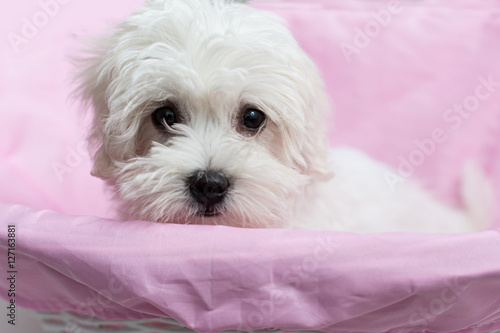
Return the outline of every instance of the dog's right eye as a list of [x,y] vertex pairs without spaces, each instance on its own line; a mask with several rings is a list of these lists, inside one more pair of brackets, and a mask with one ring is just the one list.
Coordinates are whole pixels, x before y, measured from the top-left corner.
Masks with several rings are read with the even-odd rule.
[[152,117],[153,122],[157,127],[162,128],[168,128],[178,122],[176,114],[174,110],[171,106],[165,106],[157,109],[153,112]]
[[248,129],[254,131],[260,128],[264,123],[266,118],[265,114],[261,111],[256,109],[250,108],[245,111],[243,115],[242,122],[243,126]]

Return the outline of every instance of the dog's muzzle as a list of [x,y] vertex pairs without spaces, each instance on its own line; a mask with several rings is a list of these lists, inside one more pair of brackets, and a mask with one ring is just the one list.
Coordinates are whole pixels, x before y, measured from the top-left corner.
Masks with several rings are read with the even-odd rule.
[[222,201],[227,193],[230,184],[225,175],[220,172],[200,170],[192,174],[187,180],[187,182],[191,196],[199,203],[203,206],[203,210],[200,211],[200,215],[207,216],[213,216],[218,215],[219,211],[215,209],[217,204]]

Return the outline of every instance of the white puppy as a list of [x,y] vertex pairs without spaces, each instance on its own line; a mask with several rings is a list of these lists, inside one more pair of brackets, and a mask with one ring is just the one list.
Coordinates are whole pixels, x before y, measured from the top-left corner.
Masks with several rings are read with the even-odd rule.
[[329,159],[324,125],[328,107],[321,78],[314,64],[296,42],[280,18],[272,14],[254,9],[246,5],[216,0],[158,0],[149,2],[116,29],[113,34],[101,40],[83,62],[80,78],[80,93],[95,111],[91,142],[95,150],[93,174],[113,185],[122,204],[122,218],[174,223],[219,224],[242,227],[292,227],[356,231],[428,231],[461,232],[477,230],[481,221],[477,216],[483,207],[470,201],[467,213],[442,206],[416,186],[408,183],[401,184],[392,192],[385,179],[388,168],[351,149],[334,150]]

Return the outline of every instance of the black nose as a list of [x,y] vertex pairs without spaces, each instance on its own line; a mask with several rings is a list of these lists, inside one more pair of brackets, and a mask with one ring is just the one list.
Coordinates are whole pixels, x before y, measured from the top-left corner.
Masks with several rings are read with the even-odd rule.
[[197,171],[187,179],[189,190],[192,196],[208,210],[218,203],[222,201],[230,184],[227,178],[221,172],[207,171]]

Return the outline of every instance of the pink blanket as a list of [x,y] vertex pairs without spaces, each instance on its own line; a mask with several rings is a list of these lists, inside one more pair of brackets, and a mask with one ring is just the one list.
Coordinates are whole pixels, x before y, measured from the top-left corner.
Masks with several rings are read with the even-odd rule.
[[[171,317],[200,332],[213,332],[229,329],[251,330],[269,328],[339,332],[483,332],[500,329],[500,229],[465,235],[380,234],[365,235],[297,230],[248,230],[224,227],[165,225],[137,221],[125,223],[113,220],[109,198],[101,181],[89,175],[90,163],[84,145],[86,119],[78,115],[78,106],[67,97],[71,91],[68,56],[75,53],[82,38],[104,31],[105,27],[122,19],[141,4],[142,0],[72,2],[59,0],[29,0],[4,4],[0,14],[0,30],[6,38],[0,40],[0,203],[0,252],[5,254],[0,269],[7,276],[8,225],[16,225],[15,304],[41,311],[74,311],[107,319]],[[255,3],[257,7],[268,9],[288,19],[299,42],[317,62],[323,74],[336,111],[331,138],[332,145],[353,145],[396,167],[402,176],[417,178],[449,204],[456,204],[459,172],[465,160],[474,157],[485,167],[500,195],[500,9],[496,1],[455,1],[445,6],[441,1],[343,2],[289,0],[285,3]],[[8,301],[9,279],[0,278],[0,294]],[[500,228],[500,214],[496,209],[496,228]]]

